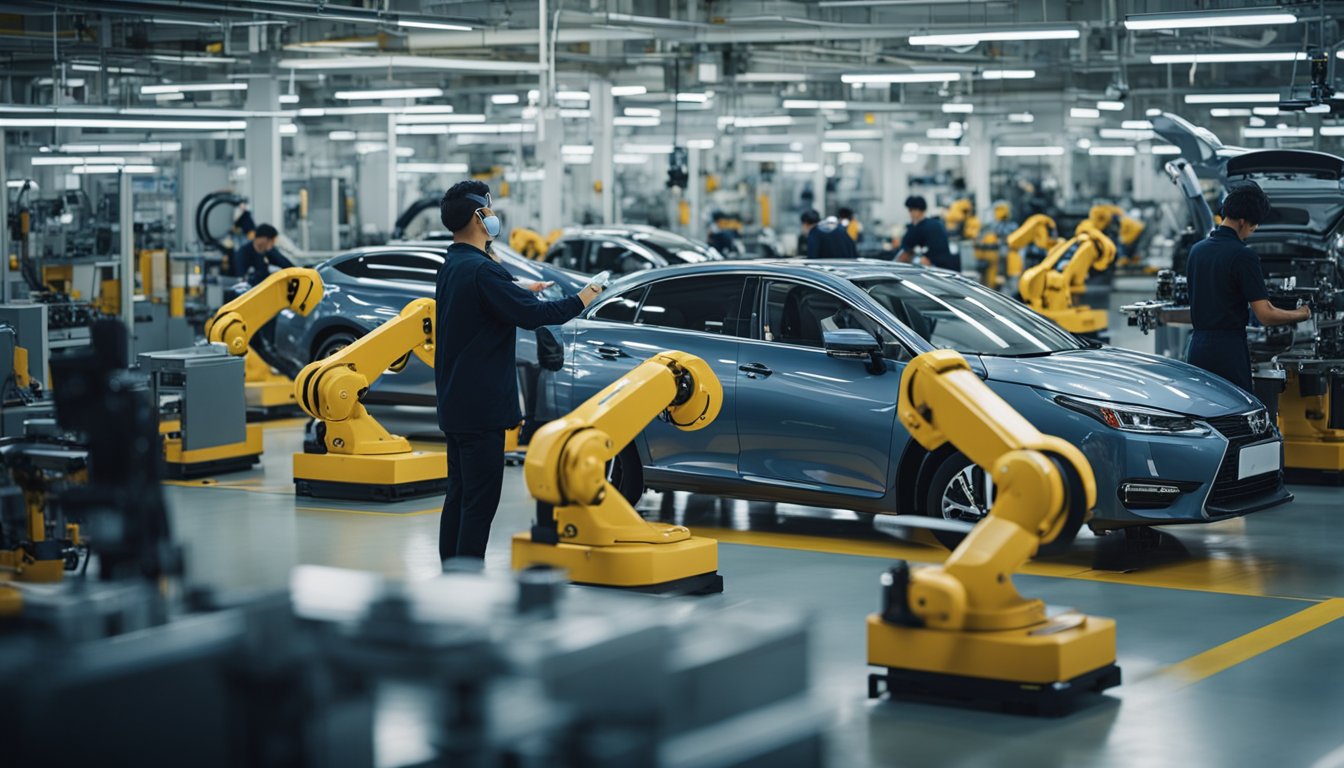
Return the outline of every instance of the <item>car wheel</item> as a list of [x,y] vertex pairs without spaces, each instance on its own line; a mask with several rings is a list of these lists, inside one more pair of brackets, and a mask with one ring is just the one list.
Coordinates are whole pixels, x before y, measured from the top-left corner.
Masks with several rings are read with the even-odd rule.
[[314,349],[313,361],[324,359],[352,344],[358,337],[354,332],[347,330],[338,330],[324,336]]
[[[960,452],[953,452],[934,470],[923,512],[928,516],[942,519],[977,523],[987,515],[995,499],[995,489],[983,470]],[[958,546],[965,537],[963,533],[952,531],[932,530],[933,537],[950,550]],[[1039,548],[1038,554],[1047,556],[1057,554],[1068,549],[1072,540],[1072,534],[1062,542],[1058,540]]]
[[618,490],[631,506],[635,506],[642,496],[644,490],[642,472],[642,462],[633,443],[624,448],[607,465],[607,481]]

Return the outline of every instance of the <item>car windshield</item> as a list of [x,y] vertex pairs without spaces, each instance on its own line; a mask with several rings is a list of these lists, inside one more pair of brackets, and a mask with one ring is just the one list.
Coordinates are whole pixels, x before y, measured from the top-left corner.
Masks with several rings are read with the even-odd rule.
[[699,244],[692,241],[667,237],[645,236],[636,236],[636,240],[650,248],[665,258],[671,263],[699,263],[706,260],[706,256]]
[[932,270],[914,276],[855,279],[855,283],[896,318],[935,347],[952,349],[962,353],[1010,357],[1041,355],[1084,348],[1083,344],[1074,336],[1017,302],[964,280]]

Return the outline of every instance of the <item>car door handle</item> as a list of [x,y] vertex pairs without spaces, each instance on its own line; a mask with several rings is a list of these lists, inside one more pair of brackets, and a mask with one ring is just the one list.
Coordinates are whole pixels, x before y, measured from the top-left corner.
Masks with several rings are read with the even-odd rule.
[[597,347],[597,352],[598,356],[608,359],[616,359],[625,356],[624,351],[619,347],[606,345]]
[[768,377],[773,373],[772,369],[760,363],[750,363],[739,366],[739,370],[747,374],[747,378]]

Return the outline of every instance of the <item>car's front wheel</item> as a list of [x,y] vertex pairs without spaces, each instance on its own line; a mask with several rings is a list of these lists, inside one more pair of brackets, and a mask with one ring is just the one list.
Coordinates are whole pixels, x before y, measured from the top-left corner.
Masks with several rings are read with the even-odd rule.
[[324,336],[314,349],[313,360],[322,360],[343,349],[356,341],[358,337],[355,333],[349,330],[342,329],[330,333]]
[[[989,475],[958,450],[948,455],[933,472],[923,510],[925,515],[946,520],[976,524],[988,515],[995,499],[996,489]],[[967,534],[954,531],[932,530],[934,537],[948,549],[953,549],[961,543]],[[1058,541],[1040,547],[1037,554],[1049,556],[1067,550],[1072,539],[1071,534],[1063,544]]]

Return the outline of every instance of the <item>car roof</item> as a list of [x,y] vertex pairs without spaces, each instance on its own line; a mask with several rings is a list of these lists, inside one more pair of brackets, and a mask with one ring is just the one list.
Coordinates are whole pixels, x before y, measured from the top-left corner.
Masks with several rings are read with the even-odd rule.
[[[833,276],[849,281],[871,278],[923,274],[934,268],[891,261],[866,259],[846,260],[816,259],[763,259],[759,260],[731,260],[690,264],[678,264],[632,274],[655,279],[687,274],[704,274],[718,272],[750,271],[763,274],[798,275],[800,271]],[[963,278],[959,273],[946,270],[935,270],[950,278]]]

